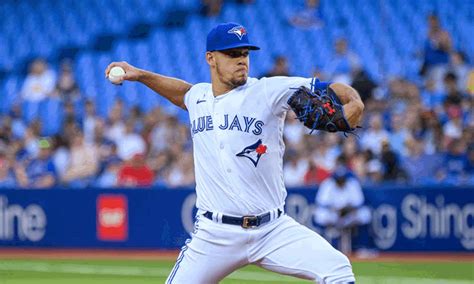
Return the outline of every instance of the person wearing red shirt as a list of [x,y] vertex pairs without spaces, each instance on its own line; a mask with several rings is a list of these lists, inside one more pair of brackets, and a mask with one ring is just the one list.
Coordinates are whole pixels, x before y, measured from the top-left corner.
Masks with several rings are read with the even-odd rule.
[[152,185],[154,178],[154,172],[150,168],[145,162],[144,156],[141,154],[137,154],[127,162],[123,164],[118,173],[118,186],[127,187],[143,187]]

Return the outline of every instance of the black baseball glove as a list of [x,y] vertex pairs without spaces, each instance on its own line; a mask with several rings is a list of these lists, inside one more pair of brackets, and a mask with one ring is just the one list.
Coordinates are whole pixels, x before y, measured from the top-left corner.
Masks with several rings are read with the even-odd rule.
[[330,132],[336,132],[341,131],[345,133],[352,133],[355,129],[350,126],[344,115],[342,104],[333,90],[328,86],[324,88],[315,90],[314,92],[302,85],[301,87],[297,88],[288,101],[289,105],[296,114],[298,119],[307,127],[312,131],[317,130],[322,130]]

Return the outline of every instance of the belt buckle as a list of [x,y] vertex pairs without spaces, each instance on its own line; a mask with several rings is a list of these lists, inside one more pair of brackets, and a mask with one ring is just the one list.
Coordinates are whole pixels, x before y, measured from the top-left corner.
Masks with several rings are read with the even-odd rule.
[[[243,216],[243,218],[242,227],[246,229],[250,228],[254,228],[258,226],[257,222],[258,220],[257,216]],[[251,222],[256,222],[253,224],[251,224]]]

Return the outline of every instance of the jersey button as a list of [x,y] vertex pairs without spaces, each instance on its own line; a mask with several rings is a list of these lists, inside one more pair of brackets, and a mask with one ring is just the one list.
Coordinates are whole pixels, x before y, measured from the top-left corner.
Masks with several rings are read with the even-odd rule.
[[224,144],[222,143],[220,143],[220,149],[224,149]]
[[227,170],[227,173],[231,173],[231,169],[229,167]]

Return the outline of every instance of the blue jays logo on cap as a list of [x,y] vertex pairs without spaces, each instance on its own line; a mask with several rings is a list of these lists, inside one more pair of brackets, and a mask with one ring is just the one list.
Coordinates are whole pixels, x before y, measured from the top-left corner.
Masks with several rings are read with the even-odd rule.
[[228,31],[228,33],[232,33],[236,35],[241,41],[242,39],[242,37],[247,34],[245,28],[242,26],[236,26],[238,27],[233,27],[232,29]]
[[241,25],[236,23],[222,23],[213,28],[209,33],[207,37],[206,51],[217,51],[230,49],[235,48],[243,48],[245,47],[251,50],[259,50],[259,47],[250,43],[248,35],[247,29]]
[[260,138],[257,142],[251,145],[244,148],[240,153],[236,154],[236,156],[248,158],[254,165],[256,168],[258,163],[261,156],[267,152],[267,146],[263,144],[261,139]]

